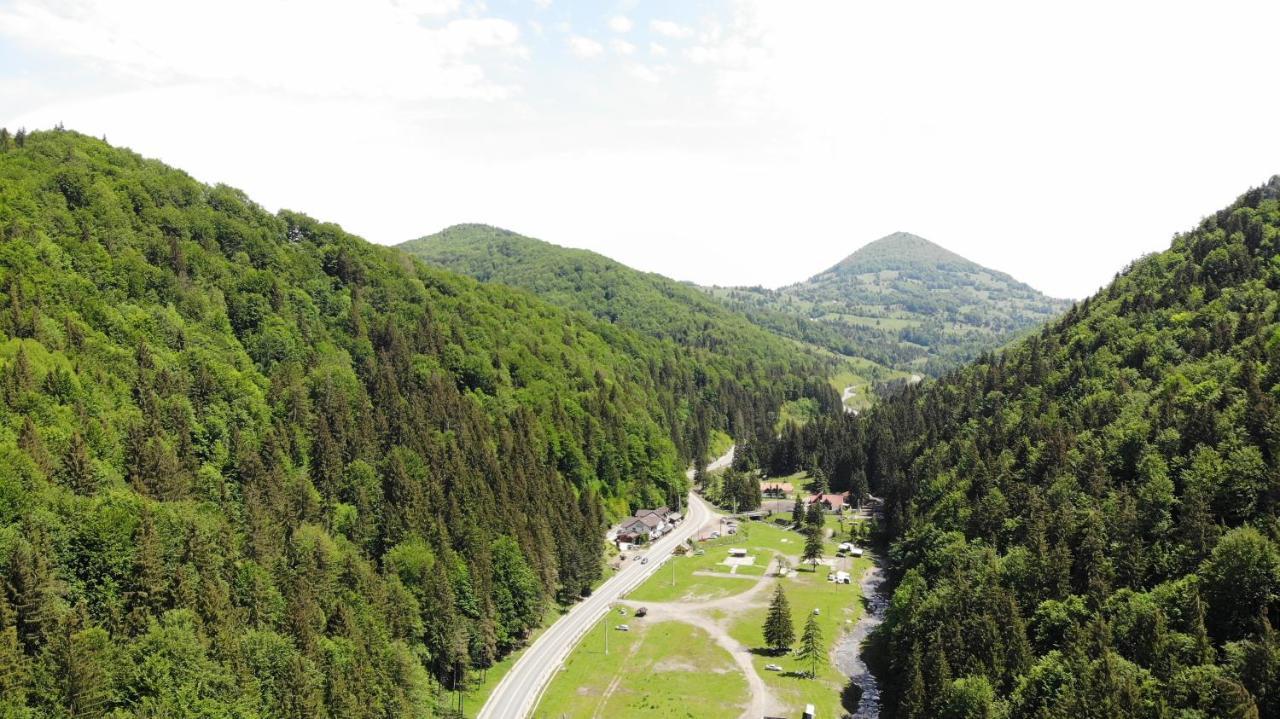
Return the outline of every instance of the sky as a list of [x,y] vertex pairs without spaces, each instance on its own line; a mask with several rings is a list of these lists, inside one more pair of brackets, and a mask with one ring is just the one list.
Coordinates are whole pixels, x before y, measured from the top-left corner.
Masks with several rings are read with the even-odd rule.
[[59,123],[180,167],[201,181],[238,186],[266,208],[300,210],[378,243],[395,244],[462,222],[483,222],[567,246],[589,248],[641,269],[703,284],[780,286],[803,280],[883,234],[913,232],[1058,297],[1086,297],[1141,254],[1165,249],[1171,238],[1280,170],[1275,40],[1280,2],[862,2],[858,0],[492,0],[0,0],[0,127],[47,128]]

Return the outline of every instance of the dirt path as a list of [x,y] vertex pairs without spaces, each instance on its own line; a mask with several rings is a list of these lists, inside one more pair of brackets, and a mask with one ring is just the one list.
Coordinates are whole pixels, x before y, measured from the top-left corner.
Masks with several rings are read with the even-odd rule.
[[[751,648],[734,639],[728,631],[728,622],[735,614],[767,605],[766,592],[770,584],[768,576],[760,576],[754,587],[745,592],[727,597],[698,602],[640,602],[623,599],[620,603],[632,607],[647,606],[649,611],[646,621],[678,621],[696,626],[708,632],[717,644],[728,652],[742,671],[747,681],[751,698],[741,717],[752,718],[780,714],[786,711],[786,707],[780,703],[755,669]],[[726,619],[715,619],[711,614],[716,611],[723,613]]]

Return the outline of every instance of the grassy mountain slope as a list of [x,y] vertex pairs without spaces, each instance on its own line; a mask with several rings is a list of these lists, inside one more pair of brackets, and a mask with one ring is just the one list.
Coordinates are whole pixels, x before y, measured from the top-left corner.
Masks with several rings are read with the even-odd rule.
[[885,718],[944,716],[1200,718],[1280,716],[1280,637],[1272,627],[1280,613],[1280,257],[1280,180],[1279,176],[1175,239],[1170,250],[1138,259],[1107,288],[1017,345],[877,407],[845,439],[856,442],[873,492],[886,498],[885,532],[893,541],[892,568],[897,587],[882,635]]
[[[701,394],[715,395],[714,371],[667,357],[646,337],[543,302],[529,294],[435,269],[294,212],[267,213],[233,188],[204,186],[177,170],[75,133],[0,134],[0,667],[0,716],[421,717],[441,713],[446,690],[521,643],[551,599],[572,600],[600,575],[604,515],[637,505],[678,501],[687,486],[682,470]],[[787,382],[779,380],[778,397],[714,397],[738,418],[779,402]]]
[[[641,272],[593,252],[566,248],[484,225],[461,225],[400,245],[402,249],[426,261],[482,280],[524,288],[562,307],[582,311],[625,330],[636,331],[653,339],[661,350],[683,362],[693,362],[720,377],[726,388],[718,394],[764,395],[782,380],[798,389],[788,391],[784,399],[791,401],[810,396],[824,412],[839,408],[839,398],[821,378],[835,375],[844,363],[824,352],[815,351],[754,325],[748,318],[721,305],[695,288],[657,274]],[[741,436],[753,430],[749,422],[735,422],[722,411],[710,411],[711,426]],[[772,431],[773,422],[759,412],[761,431]],[[876,374],[876,370],[863,365],[858,368],[863,373]],[[777,405],[768,409],[776,417]]]
[[848,354],[857,354],[887,365],[935,375],[1007,342],[1020,332],[1045,321],[1066,309],[1068,302],[1047,297],[1003,273],[987,269],[918,236],[899,232],[872,242],[825,271],[805,281],[774,291],[757,288],[712,288],[708,291],[735,307],[745,310],[781,312],[809,319],[836,332],[843,340],[830,348]]

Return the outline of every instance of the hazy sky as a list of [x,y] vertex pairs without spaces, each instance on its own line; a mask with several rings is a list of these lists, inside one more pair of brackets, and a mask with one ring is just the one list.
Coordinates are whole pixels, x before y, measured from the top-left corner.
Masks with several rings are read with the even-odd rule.
[[549,0],[182,1],[0,0],[0,126],[42,128],[59,122],[180,167],[202,180],[237,185],[271,210],[286,206],[338,224],[377,243],[396,243],[460,222],[486,222],[564,245],[592,248],[634,266],[701,283],[781,285],[802,279],[895,229],[913,232],[1059,296],[1083,297],[1140,254],[1165,248],[1171,237],[1280,170],[1280,93],[1275,92],[1280,2],[890,2],[767,0],[576,2]]

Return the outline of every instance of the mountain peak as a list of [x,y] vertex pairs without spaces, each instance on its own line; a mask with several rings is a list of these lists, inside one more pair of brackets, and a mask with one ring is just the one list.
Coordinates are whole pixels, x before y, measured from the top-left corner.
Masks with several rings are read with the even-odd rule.
[[897,231],[866,244],[822,274],[876,271],[884,269],[904,269],[910,267],[947,265],[962,267],[966,269],[977,267],[975,263],[929,240],[908,232]]

